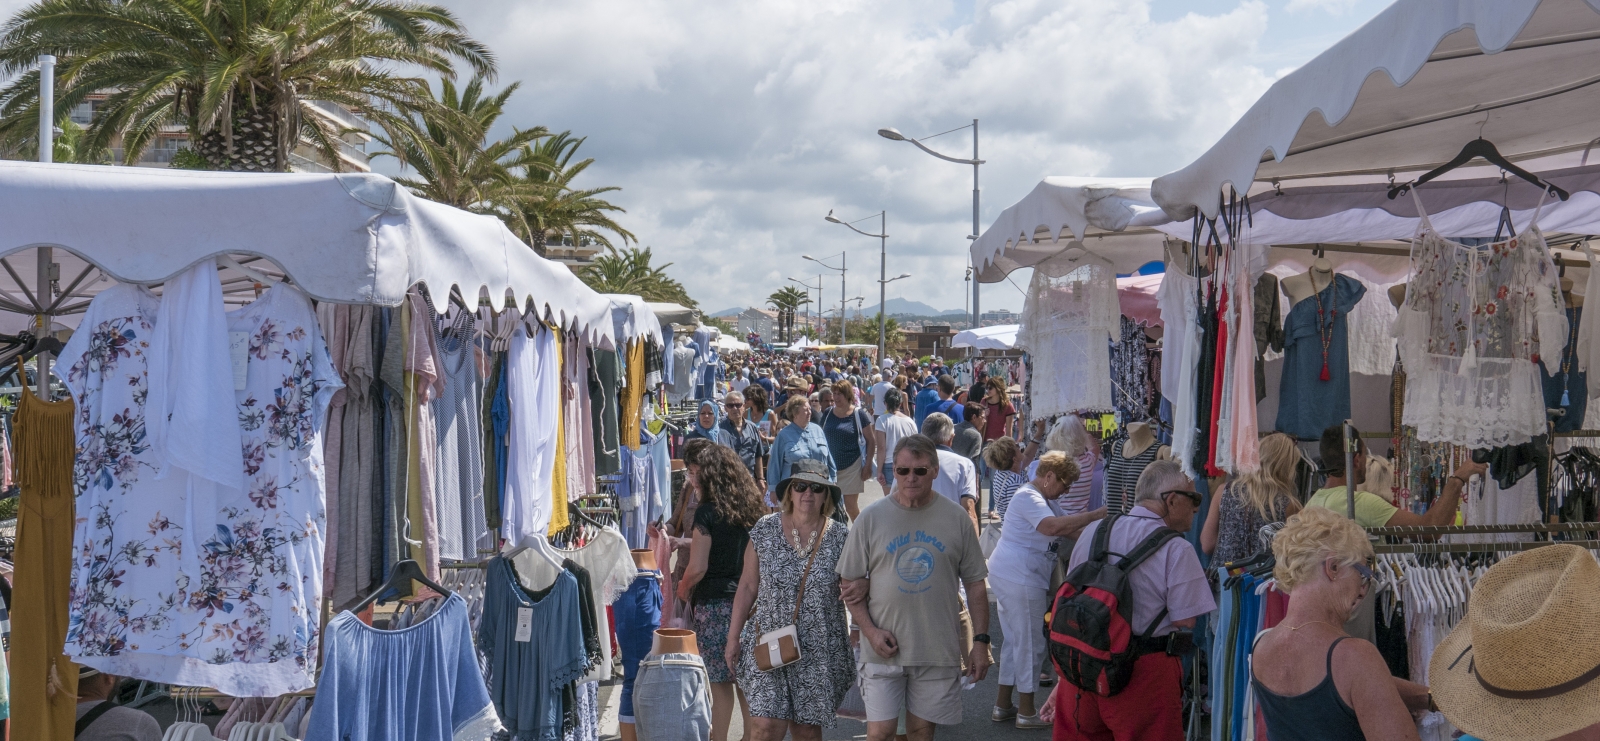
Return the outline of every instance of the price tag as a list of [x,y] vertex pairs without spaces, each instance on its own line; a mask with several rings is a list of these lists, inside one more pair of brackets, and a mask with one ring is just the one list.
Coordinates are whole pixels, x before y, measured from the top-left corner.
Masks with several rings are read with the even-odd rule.
[[246,332],[229,332],[229,347],[233,376],[233,387],[235,391],[243,391],[247,385],[248,359],[248,344],[250,333]]
[[531,639],[533,608],[519,608],[517,612],[517,624],[514,639],[517,642],[529,642]]

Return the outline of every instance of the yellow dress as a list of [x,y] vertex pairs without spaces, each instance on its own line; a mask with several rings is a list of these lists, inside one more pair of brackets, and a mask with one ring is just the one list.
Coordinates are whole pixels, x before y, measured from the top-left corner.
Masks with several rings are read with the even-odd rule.
[[645,357],[645,347],[643,342],[636,340],[628,345],[626,352],[627,387],[623,389],[619,415],[620,443],[633,450],[638,450],[641,445],[641,424],[645,377],[644,367]]
[[74,406],[70,400],[49,402],[38,399],[30,390],[23,389],[14,421],[15,478],[20,487],[19,517],[15,550],[10,668],[11,678],[11,738],[47,741],[68,741],[74,737],[78,668],[62,652],[68,626],[68,607],[75,510],[72,478],[75,449],[73,428]]
[[566,397],[564,343],[559,338],[555,344],[558,357],[557,369],[561,390],[557,407],[557,434],[556,453],[552,475],[552,505],[550,521],[547,532],[552,535],[569,527],[567,471],[568,462],[566,454],[565,433],[565,395]]

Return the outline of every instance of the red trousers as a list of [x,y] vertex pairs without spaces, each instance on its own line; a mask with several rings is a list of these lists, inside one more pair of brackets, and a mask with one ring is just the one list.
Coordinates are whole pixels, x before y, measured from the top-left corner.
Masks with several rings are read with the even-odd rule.
[[1179,658],[1160,653],[1144,655],[1137,660],[1131,682],[1123,691],[1108,699],[1063,682],[1058,689],[1052,741],[1177,741],[1183,739],[1182,718],[1182,667]]

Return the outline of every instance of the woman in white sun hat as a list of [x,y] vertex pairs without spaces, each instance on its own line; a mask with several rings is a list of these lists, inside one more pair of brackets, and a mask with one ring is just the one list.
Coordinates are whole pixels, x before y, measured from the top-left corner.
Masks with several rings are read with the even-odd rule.
[[1600,566],[1589,552],[1575,545],[1552,545],[1513,555],[1488,570],[1473,589],[1466,616],[1435,650],[1430,663],[1430,681],[1434,702],[1448,720],[1467,734],[1463,739],[1534,741],[1589,741],[1600,738]]

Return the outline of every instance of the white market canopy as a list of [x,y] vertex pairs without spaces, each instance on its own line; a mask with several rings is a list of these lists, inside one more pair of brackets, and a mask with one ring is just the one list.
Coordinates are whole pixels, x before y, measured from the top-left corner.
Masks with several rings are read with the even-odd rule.
[[951,342],[951,347],[958,348],[1009,350],[1015,347],[1020,324],[1008,324],[991,326],[965,330],[957,333]]
[[614,336],[629,339],[651,339],[659,346],[665,345],[660,321],[649,304],[639,296],[622,294],[602,294],[610,302]]
[[[161,283],[207,257],[232,254],[254,256],[239,261],[274,278],[286,273],[304,292],[321,301],[396,306],[410,287],[422,282],[435,305],[443,307],[453,286],[470,302],[484,292],[498,303],[504,295],[598,344],[613,335],[610,302],[577,279],[565,266],[540,258],[493,217],[473,214],[415,197],[390,179],[376,174],[245,174],[125,167],[7,162],[0,162],[0,269],[0,310],[31,312],[38,247],[52,247],[62,295],[51,314],[80,313],[87,300],[114,280],[145,284]],[[250,279],[225,269],[223,279],[232,296],[250,287]]]
[[[1600,101],[1600,0],[1401,0],[1297,70],[1278,80],[1215,145],[1186,167],[1156,179],[1150,188],[1153,200],[1176,218],[1187,218],[1196,209],[1215,217],[1221,193],[1228,184],[1241,193],[1270,190],[1274,181],[1286,187],[1307,179],[1343,177],[1353,181],[1386,182],[1392,171],[1399,183],[1451,160],[1467,142],[1482,135],[1513,161],[1548,160],[1538,171],[1583,163],[1598,132],[1593,122]],[[1479,174],[1497,174],[1495,168],[1479,168]]]
[[[971,246],[971,264],[978,266],[978,281],[986,283],[998,282],[1014,270],[1032,266],[1078,242],[1113,260],[1119,272],[1130,273],[1150,259],[1159,259],[1160,247],[1166,235],[1153,228],[1173,220],[1150,199],[1151,178],[1048,177],[1038,184],[1025,198],[1005,209]],[[1113,251],[1096,248],[1097,240],[1114,233],[1119,247]],[[1135,263],[1134,253],[1155,256]]]
[[647,305],[663,325],[681,325],[692,326],[698,322],[699,312],[676,303],[647,302]]
[[727,352],[732,351],[748,351],[752,348],[748,343],[737,339],[728,335],[719,334],[714,342],[715,345],[719,351]]

